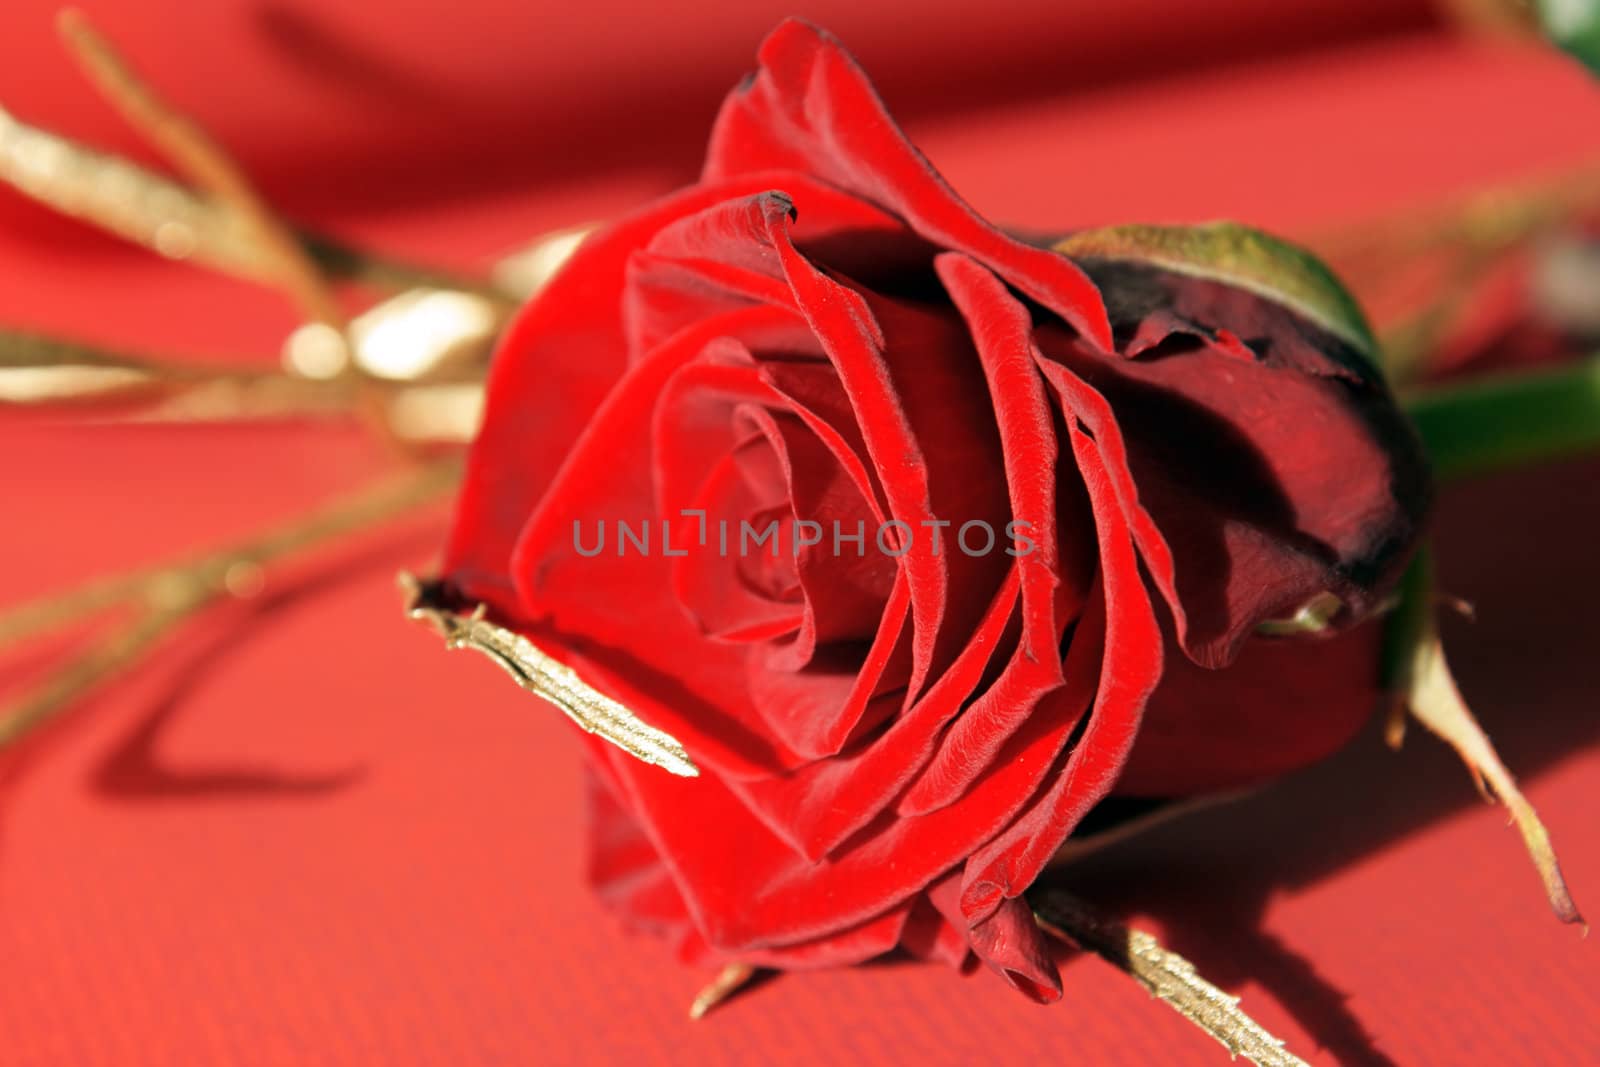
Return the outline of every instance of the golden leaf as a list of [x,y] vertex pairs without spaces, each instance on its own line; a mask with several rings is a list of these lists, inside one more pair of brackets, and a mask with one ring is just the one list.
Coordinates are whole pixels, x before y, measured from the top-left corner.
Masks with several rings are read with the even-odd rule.
[[643,722],[623,705],[589,686],[569,667],[554,659],[525,637],[488,621],[483,604],[469,615],[450,611],[430,601],[428,586],[409,575],[400,576],[408,595],[407,610],[409,617],[429,623],[452,648],[470,648],[486,655],[508,673],[519,685],[556,706],[581,728],[606,740],[639,759],[683,777],[697,777],[700,772],[681,743],[668,734]]

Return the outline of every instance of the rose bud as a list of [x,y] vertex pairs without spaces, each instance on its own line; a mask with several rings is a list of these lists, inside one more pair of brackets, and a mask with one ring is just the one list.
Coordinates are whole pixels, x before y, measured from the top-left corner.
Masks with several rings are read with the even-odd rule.
[[764,42],[760,70],[724,104],[701,181],[593,234],[509,329],[498,354],[442,574],[451,596],[537,644],[596,689],[681,743],[700,774],[677,778],[592,738],[592,878],[602,898],[633,925],[673,937],[687,959],[795,968],[859,962],[897,948],[958,964],[974,952],[1029,996],[1054,1000],[1060,980],[1022,895],[1093,805],[1114,791],[1163,798],[1258,780],[1320,758],[1344,741],[1378,698],[1377,644],[1370,626],[1333,636],[1376,610],[1414,546],[1428,493],[1421,449],[1369,359],[1370,340],[1336,284],[1297,251],[1240,228],[1116,230],[1073,236],[1058,250],[1020,242],[973,213],[905,139],[852,59],[825,33],[791,20]]

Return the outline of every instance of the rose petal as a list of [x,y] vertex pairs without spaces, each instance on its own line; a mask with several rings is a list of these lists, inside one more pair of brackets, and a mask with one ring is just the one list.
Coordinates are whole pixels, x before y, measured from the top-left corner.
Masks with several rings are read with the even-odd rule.
[[522,526],[600,405],[628,365],[628,348],[620,317],[620,301],[629,257],[663,229],[687,214],[771,187],[771,176],[748,173],[728,182],[699,185],[663,199],[585,239],[563,270],[516,317],[506,331],[490,373],[483,426],[470,451],[467,470],[444,556],[444,574],[471,599],[491,601],[510,617],[517,611],[508,562]]
[[[591,769],[586,779],[592,829],[589,858],[589,878],[602,903],[626,922],[628,928],[669,938],[679,943],[679,953],[687,962],[708,967],[731,961],[726,954],[713,950],[696,931],[682,899],[654,847],[612,792],[615,787],[604,775]],[[847,930],[818,939],[740,953],[739,963],[792,970],[851,965],[881,956],[905,940],[911,920],[918,917],[920,928],[911,935],[925,942],[932,939],[926,950],[959,961],[966,951],[966,939],[945,922],[943,930],[928,930],[927,904],[914,900]]]
[[1379,704],[1379,655],[1382,643],[1373,631],[1382,622],[1373,622],[1325,640],[1255,638],[1244,643],[1237,659],[1224,670],[1205,669],[1183,658],[1171,658],[1146,709],[1136,742],[1114,790],[1120,795],[1175,797],[1247,787],[1321,760],[1346,745]]
[[1144,706],[1160,678],[1163,660],[1161,634],[1140,573],[1133,535],[1099,444],[1080,429],[1070,398],[1062,396],[1072,448],[1094,505],[1100,546],[1106,625],[1105,657],[1087,726],[1042,797],[1008,828],[972,854],[965,867],[961,908],[975,928],[992,919],[1007,900],[1024,892],[1090,807],[1110,791],[1132,746]]
[[[1022,629],[1018,650],[996,690],[1006,698],[981,701],[953,722],[936,756],[897,807],[902,814],[920,814],[956,800],[1044,696],[1062,684],[1060,645],[1062,632],[1073,616],[1058,617],[1057,589],[1060,585],[1055,483],[1057,454],[1053,419],[1031,351],[1031,324],[1026,311],[991,273],[967,257],[952,253],[938,257],[938,273],[971,329],[996,414],[1004,452],[1003,464],[1015,521],[1026,523],[1033,550],[1017,559],[1021,575]],[[1069,580],[1080,598],[1086,577],[1080,573]]]
[[[1014,740],[959,804],[919,818],[900,818],[889,812],[818,863],[798,854],[759,823],[718,776],[706,775],[690,780],[662,774],[617,750],[602,752],[626,790],[626,802],[669,867],[697,925],[713,948],[730,954],[810,940],[853,927],[906,902],[1014,820],[1019,801],[1039,788],[1065,742],[1069,722],[1057,729]],[[653,705],[647,700],[633,706],[649,722]]]
[[967,701],[999,649],[1005,648],[1007,632],[1014,620],[1019,594],[1019,572],[1013,568],[959,656],[926,692],[892,722],[882,736],[860,750],[815,763],[778,778],[739,782],[736,788],[775,831],[808,858],[820,860],[874,820],[926,765],[941,731]]
[[1065,335],[1045,328],[1037,333],[1043,351],[1103,395],[1107,409],[1089,424],[1110,419],[1121,425],[1124,458],[1140,502],[1170,547],[1171,563],[1151,563],[1153,575],[1177,618],[1179,641],[1193,661],[1212,668],[1227,665],[1262,620],[1291,616],[1306,602],[1325,591],[1338,595],[1347,607],[1339,622],[1370,612],[1414,541],[1429,497],[1424,457],[1403,417],[1380,383],[1360,381],[1344,362],[1332,361],[1281,332],[1274,342],[1253,341],[1270,355],[1245,357],[1194,335],[1174,346],[1170,336],[1134,360],[1106,359]]
[[989,920],[970,929],[960,907],[961,872],[954,871],[929,889],[928,900],[950,922],[966,932],[967,943],[983,962],[1016,989],[1039,1003],[1053,1003],[1061,998],[1062,986],[1059,972],[1026,901],[1020,898],[1006,901]]
[[1088,340],[1109,352],[1113,334],[1097,289],[1068,259],[1010,238],[972,211],[902,134],[857,63],[830,34],[793,17],[771,32],[760,49],[761,70],[727,97],[714,128],[702,180],[716,182],[755,170],[792,169],[814,174],[901,217],[920,235],[942,248],[966,252],[1060,316]]

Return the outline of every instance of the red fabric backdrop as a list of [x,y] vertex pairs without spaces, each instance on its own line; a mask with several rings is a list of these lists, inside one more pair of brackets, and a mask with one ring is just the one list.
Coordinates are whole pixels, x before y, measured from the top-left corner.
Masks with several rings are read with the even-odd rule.
[[[307,572],[339,575],[317,591],[214,616],[24,751],[0,761],[0,1064],[960,1063],[989,1058],[1059,1062],[1221,1063],[1220,1050],[1093,959],[1065,966],[1066,1001],[1040,1010],[987,976],[896,964],[772,981],[692,1026],[682,1010],[701,980],[654,943],[624,938],[581,888],[577,748],[559,717],[398,618],[391,572],[424,562],[441,529],[436,517],[369,551],[337,551]],[[1029,3],[1003,5],[812,3],[804,10],[854,46],[934,163],[988,216],[1044,228],[1129,219],[1235,218],[1297,231],[1572,162],[1600,150],[1600,90],[1558,57],[1449,39],[1415,2]],[[691,173],[713,108],[784,4],[701,5],[692,17],[604,0],[546,10],[480,0],[440,6],[155,1],[90,9],[165,90],[193,107],[297,215],[388,248],[475,264],[543,229],[606,215]],[[1080,893],[1161,933],[1315,1063],[1600,1062],[1600,975],[1592,946],[1548,916],[1518,843],[1441,746],[1420,735],[1392,756],[1369,730],[1348,753],[1259,794],[1108,851],[1073,876]],[[1589,810],[1600,781],[1592,682],[1600,465],[1577,463],[1451,490],[1438,514],[1444,581],[1478,605],[1480,622],[1451,630],[1465,687],[1554,833],[1581,905],[1600,900],[1600,847]],[[211,430],[67,428],[0,419],[0,604],[233,537],[373,475],[383,456],[352,433],[307,427]],[[146,258],[0,195],[0,321],[187,352],[269,359],[292,318],[273,296]],[[12,0],[0,19],[0,101],[17,114],[119,147],[130,142],[52,46],[44,0]],[[53,645],[0,667],[0,694],[49,663]]]

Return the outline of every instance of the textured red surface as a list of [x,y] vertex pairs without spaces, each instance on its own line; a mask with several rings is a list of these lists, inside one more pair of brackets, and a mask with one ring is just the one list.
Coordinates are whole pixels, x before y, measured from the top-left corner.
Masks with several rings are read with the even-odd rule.
[[[1093,959],[1067,961],[1063,1003],[1038,1009],[986,974],[964,978],[938,966],[888,965],[778,979],[692,1026],[681,1012],[704,976],[673,963],[665,946],[623,937],[581,887],[577,746],[557,716],[516,696],[487,664],[449,656],[396,615],[391,571],[423,563],[443,524],[422,525],[396,549],[324,559],[343,576],[310,595],[268,600],[246,635],[239,614],[218,614],[28,749],[0,763],[0,1064],[63,1064],[924,1062],[959,1063],[992,1056],[1058,1062],[1221,1062],[1222,1052]],[[1369,729],[1347,753],[1261,793],[1103,853],[1071,877],[1080,893],[1161,933],[1313,1062],[1421,1063],[1588,1062],[1600,1057],[1600,970],[1591,945],[1549,917],[1517,842],[1440,745],[1420,735],[1392,756]],[[983,96],[979,109],[918,111],[916,65],[903,61],[884,89],[925,151],[982,212],[1047,228],[1118,219],[1231,217],[1299,229],[1577,160],[1600,149],[1600,93],[1560,60],[1406,35],[1222,68],[1198,68],[1051,97],[1072,80]],[[1600,465],[1582,463],[1452,490],[1437,514],[1444,582],[1477,604],[1480,621],[1449,633],[1464,686],[1554,834],[1581,905],[1600,882],[1600,850],[1589,809],[1600,783],[1591,680]],[[352,434],[309,428],[210,431],[65,429],[1,425],[0,603],[42,593],[78,578],[217,542],[372,475],[382,457]],[[0,204],[0,320],[198,352],[270,353],[290,318],[272,298],[84,239],[8,200]],[[293,203],[386,245],[475,262],[542,228],[616,211],[668,181],[658,169],[619,158],[582,184],[509,150],[494,165],[528,180],[485,183],[468,199],[430,203],[426,177],[375,165],[371,181],[400,190],[381,212],[335,203],[271,149],[295,132],[310,164],[344,121],[273,110],[276,78],[308,91],[293,72],[249,64],[238,135]],[[50,103],[69,90],[42,46],[16,63],[17,41],[39,39],[30,4],[9,7],[0,101]],[[761,25],[704,53],[692,75],[720,87],[748,66]],[[391,161],[431,136],[394,122],[372,158]],[[0,671],[0,687],[38,668],[48,648]],[[196,54],[171,46],[134,52],[152,66]],[[684,123],[682,160],[698,155],[703,119]]]

